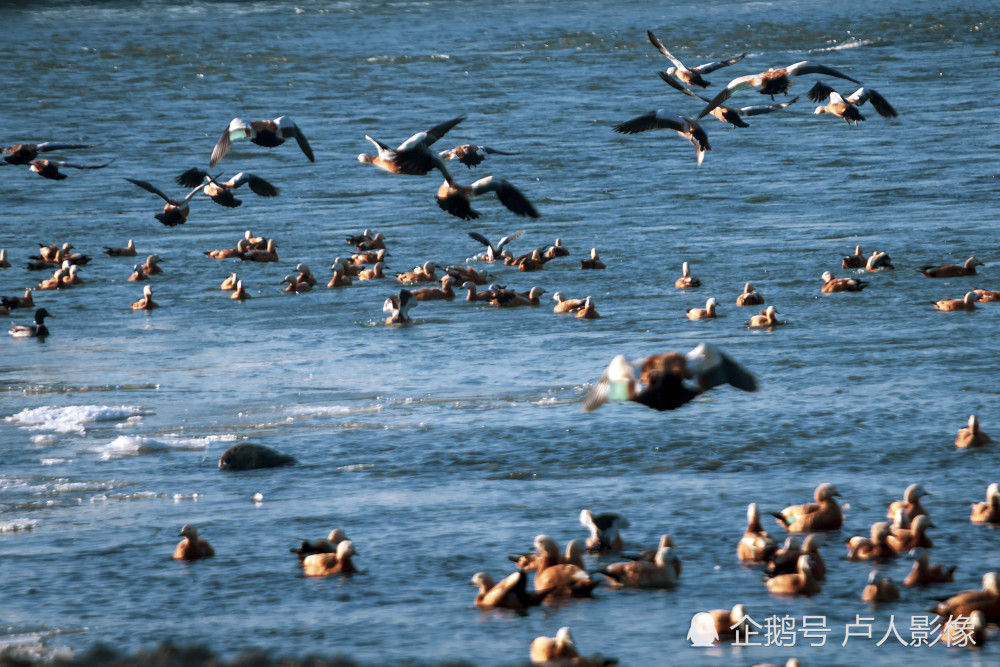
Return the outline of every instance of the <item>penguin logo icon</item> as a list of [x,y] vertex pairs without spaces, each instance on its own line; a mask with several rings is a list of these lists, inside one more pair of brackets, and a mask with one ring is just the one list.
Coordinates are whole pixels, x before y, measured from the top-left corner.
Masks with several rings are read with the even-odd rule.
[[693,647],[712,647],[718,638],[713,617],[708,612],[698,612],[692,617],[690,627],[686,637],[690,641]]

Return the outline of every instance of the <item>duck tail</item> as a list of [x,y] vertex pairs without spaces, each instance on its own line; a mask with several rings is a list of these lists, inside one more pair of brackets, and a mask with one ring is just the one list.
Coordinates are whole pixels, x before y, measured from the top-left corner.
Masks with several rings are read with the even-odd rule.
[[791,521],[782,514],[777,512],[770,512],[768,513],[777,519],[777,520],[785,526],[791,525]]

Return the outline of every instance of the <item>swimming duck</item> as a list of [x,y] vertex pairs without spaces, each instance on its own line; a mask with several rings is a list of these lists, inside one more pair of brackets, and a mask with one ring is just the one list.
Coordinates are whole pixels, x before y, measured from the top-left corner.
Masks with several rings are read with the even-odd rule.
[[412,296],[419,301],[442,300],[449,300],[454,299],[455,293],[452,286],[457,282],[455,278],[449,275],[445,275],[441,280],[441,288],[423,288],[411,291]]
[[393,295],[387,298],[383,305],[383,312],[392,313],[386,320],[386,324],[390,324],[405,323],[410,321],[408,313],[411,308],[418,305],[417,301],[409,290],[401,289],[398,295]]
[[225,279],[224,279],[220,285],[220,289],[223,291],[231,291],[235,289],[237,284],[239,281],[237,274],[233,272]]
[[229,151],[233,141],[248,139],[255,144],[270,148],[279,146],[289,139],[294,138],[304,154],[311,163],[315,161],[313,153],[305,136],[291,118],[283,115],[273,120],[257,120],[248,122],[238,118],[233,119],[218,141],[213,150],[209,164],[209,168],[214,168],[217,164]]
[[706,302],[704,309],[698,308],[691,308],[686,311],[688,319],[695,320],[717,318],[716,309],[717,302],[715,298],[709,298]]
[[887,540],[891,548],[897,553],[907,552],[916,548],[931,548],[935,545],[926,534],[927,529],[935,526],[928,515],[924,514],[913,518],[909,529],[893,529]]
[[351,559],[356,553],[351,540],[343,540],[337,546],[336,553],[319,553],[308,555],[302,560],[302,564],[305,576],[327,576],[337,574],[349,575],[358,572],[358,570]]
[[[585,551],[584,544],[579,540],[571,540],[567,545],[564,553],[559,560],[559,564],[569,564],[577,566],[581,569],[585,569],[585,565],[583,559],[583,555]],[[516,563],[519,569],[530,571],[539,569],[540,561],[543,561],[549,556],[543,551],[527,554],[520,554],[507,557]]]
[[745,606],[741,604],[737,604],[731,610],[721,609],[713,609],[706,612],[711,616],[715,626],[715,632],[717,637],[717,641],[730,641],[737,638],[737,633],[745,637],[745,626],[749,625],[747,619],[749,618]]
[[596,311],[595,303],[591,296],[587,296],[584,302],[584,306],[576,312],[575,317],[579,319],[598,319],[602,316]]
[[336,257],[334,260],[334,264],[340,264],[340,266],[344,275],[351,277],[357,276],[363,268],[363,265],[350,263],[351,262],[340,257]]
[[133,239],[129,239],[126,247],[120,247],[116,248],[108,247],[105,248],[105,254],[110,257],[134,257],[137,253]]
[[1000,619],[1000,585],[997,572],[987,572],[982,579],[983,589],[965,590],[953,595],[928,610],[946,619],[961,616],[968,617],[974,611],[979,610],[984,614],[986,622],[997,623]]
[[247,245],[247,250],[262,250],[266,249],[268,239],[261,236],[254,236],[249,228],[244,234],[244,239]]
[[314,540],[302,540],[299,549],[290,549],[290,553],[296,553],[301,562],[305,557],[313,554],[326,553],[336,553],[337,547],[341,542],[347,540],[346,532],[342,528],[337,528],[330,531],[327,538]]
[[70,265],[67,274],[63,279],[63,286],[78,285],[83,284],[84,281],[78,275],[79,265]]
[[877,522],[870,527],[870,537],[856,536],[849,539],[847,543],[848,552],[847,559],[851,561],[885,561],[895,557],[899,554],[890,544],[891,530],[888,522]]
[[365,229],[362,234],[354,234],[347,237],[347,243],[350,245],[357,246],[370,240],[374,237],[373,236],[369,229]]
[[143,265],[136,264],[134,265],[132,274],[127,278],[127,281],[144,281],[149,279],[147,275],[143,269]]
[[945,299],[934,302],[934,306],[937,310],[946,312],[969,311],[975,310],[975,303],[979,300],[975,292],[967,292],[962,299]]
[[385,257],[390,256],[385,249],[378,249],[380,250],[352,253],[350,260],[353,265],[363,265],[385,261]]
[[737,554],[740,561],[747,562],[767,562],[777,550],[777,544],[773,537],[763,529],[760,520],[760,513],[757,503],[750,503],[747,508],[747,527],[737,546]]
[[307,282],[299,282],[296,276],[286,275],[281,283],[287,285],[283,291],[287,293],[302,293],[312,291],[312,285]]
[[279,261],[278,255],[276,251],[277,245],[274,239],[268,239],[265,250],[254,250],[238,255],[242,261],[269,262],[275,262]]
[[231,300],[235,300],[242,301],[251,298],[249,294],[246,290],[243,285],[242,280],[237,280],[235,290],[230,297]]
[[[1000,291],[994,291],[979,289],[973,290],[977,295],[979,302],[989,302],[1000,301]],[[0,251],[1,254],[4,251]],[[1,264],[0,268],[2,268]]]
[[747,55],[746,51],[742,54],[725,60],[707,63],[690,69],[684,66],[682,62],[670,53],[663,44],[651,31],[647,31],[647,35],[652,45],[673,63],[673,67],[667,69],[664,74],[668,76],[675,76],[686,84],[707,88],[710,84],[701,76],[736,63],[742,60]]
[[855,292],[862,291],[870,283],[854,278],[848,277],[835,279],[830,271],[827,271],[822,274],[823,285],[821,287],[821,291],[826,294],[846,291]]
[[352,285],[352,280],[346,273],[343,264],[335,262],[331,266],[333,273],[331,278],[327,285],[328,288],[332,288],[343,287]]
[[464,144],[438,153],[438,157],[444,160],[449,160],[456,159],[470,169],[477,166],[484,161],[486,155],[498,154],[499,155],[517,155],[520,153],[512,152],[507,152],[485,146],[480,146],[469,144]]
[[945,646],[953,647],[971,647],[980,648],[987,642],[986,623],[986,615],[980,609],[974,609],[967,617],[961,616],[949,618],[943,626],[939,638]]
[[914,483],[905,488],[903,500],[892,501],[888,507],[887,518],[893,519],[895,515],[900,509],[904,510],[911,519],[928,513],[921,505],[920,498],[930,495],[919,483]]
[[771,593],[781,595],[800,595],[811,596],[821,592],[821,586],[812,574],[810,556],[805,554],[799,557],[797,564],[797,572],[792,574],[782,574],[765,580],[765,584]]
[[530,649],[530,660],[533,665],[544,665],[550,667],[600,667],[617,664],[617,659],[604,659],[600,655],[588,656],[581,656],[575,646],[569,627],[561,627],[554,638],[542,636],[536,637],[532,642]]
[[435,272],[437,266],[435,262],[431,261],[427,261],[421,266],[415,267],[412,271],[401,273],[396,275],[396,279],[403,284],[410,284],[420,282],[438,282],[438,277]]
[[979,447],[992,442],[991,438],[986,434],[980,430],[978,419],[975,415],[970,415],[967,427],[959,429],[955,444],[957,448],[972,448]]
[[[726,383],[744,391],[752,392],[757,390],[756,378],[712,344],[701,343],[685,356],[676,352],[648,356],[643,360],[630,362],[622,355],[616,356],[583,400],[583,411],[590,412],[610,401],[632,401],[660,411],[671,410],[681,407],[709,389]],[[696,380],[697,386],[693,388],[684,384],[684,380]]]
[[245,239],[240,239],[235,248],[219,249],[204,252],[205,255],[213,259],[222,259],[239,258],[249,250],[249,245]]
[[759,328],[772,327],[783,323],[776,318],[778,312],[773,305],[768,307],[764,310],[760,311],[758,315],[753,316],[746,325],[751,328]]
[[471,220],[480,217],[480,213],[471,207],[471,198],[491,192],[496,193],[498,199],[507,209],[520,216],[541,217],[532,203],[514,186],[505,180],[493,176],[489,176],[467,185],[462,185],[447,180],[437,189],[436,200],[440,208],[450,214],[465,220]]
[[[818,581],[824,581],[827,569],[823,558],[819,551],[820,538],[818,534],[812,533],[805,537],[800,547],[796,545],[798,553],[794,558],[779,558],[780,548],[768,562],[767,574],[771,576],[795,572],[797,565],[797,560],[800,555],[808,555],[810,559],[810,566],[813,577]],[[797,550],[793,548],[786,553],[792,554]],[[788,538],[784,546],[789,547]]]
[[908,557],[914,560],[913,568],[902,583],[907,587],[920,586],[925,586],[935,583],[945,583],[953,581],[953,575],[958,566],[947,567],[940,564],[930,565],[927,551],[921,547],[909,551]]
[[725,88],[700,112],[698,118],[702,118],[724,102],[734,93],[753,88],[759,88],[759,93],[763,95],[769,95],[773,101],[775,94],[785,94],[793,83],[792,77],[809,74],[822,74],[848,80],[860,84],[857,80],[834,69],[819,64],[802,61],[785,68],[773,69],[757,74],[738,77],[729,82]]
[[431,152],[428,148],[456,125],[465,119],[463,117],[457,117],[425,131],[413,135],[394,150],[387,145],[365,134],[365,138],[375,146],[377,151],[376,155],[361,153],[357,158],[359,162],[372,164],[381,169],[393,174],[424,175],[433,169],[438,169],[444,177],[447,184],[453,184],[454,180],[448,171],[442,158],[438,154]]
[[540,305],[540,296],[545,292],[541,288],[533,287],[527,294],[518,292],[500,287],[495,287],[489,291],[489,300],[492,305],[505,308]]
[[541,249],[534,249],[529,257],[521,259],[517,263],[519,272],[529,272],[542,270],[547,261],[544,257]]
[[152,254],[147,257],[146,263],[140,268],[148,275],[156,275],[164,273],[162,269],[159,265],[160,258],[157,254]]
[[865,264],[866,271],[875,272],[882,270],[893,270],[894,268],[888,253],[880,251],[874,251]]
[[180,534],[184,539],[177,545],[173,554],[173,558],[177,560],[195,560],[215,556],[215,551],[208,542],[198,537],[198,532],[195,526],[186,523],[181,529]]
[[534,546],[543,557],[533,559],[529,566],[534,568],[536,572],[534,584],[536,591],[547,591],[549,596],[556,598],[563,597],[590,597],[594,588],[599,584],[598,580],[591,579],[587,572],[578,566],[570,563],[562,563],[557,544],[549,537],[545,535],[537,535],[534,541]]
[[681,289],[695,288],[701,286],[700,280],[697,278],[691,275],[688,262],[682,262],[682,276],[675,281],[675,287]]
[[976,275],[976,266],[986,266],[975,257],[971,257],[966,260],[962,266],[952,265],[937,266],[937,267],[930,266],[920,267],[917,270],[927,277],[934,278],[943,278],[958,277],[972,275]]
[[601,270],[606,268],[606,266],[600,259],[596,248],[592,248],[590,252],[590,259],[581,260],[581,269],[590,269]]
[[90,170],[103,168],[108,166],[115,160],[113,159],[107,163],[95,165],[84,165],[76,164],[64,161],[48,160],[32,160],[29,169],[33,172],[45,178],[53,180],[63,180],[67,178],[66,174],[59,172],[60,168],[69,168]]
[[814,494],[815,503],[788,506],[779,513],[773,513],[779,524],[786,528],[790,533],[798,533],[839,529],[843,522],[843,517],[840,507],[835,498],[839,493],[834,485],[830,483],[823,483],[816,488]]
[[7,268],[11,268],[11,263],[9,262],[6,249],[0,249],[0,269]]
[[473,604],[483,609],[501,608],[522,611],[541,602],[543,596],[529,594],[527,590],[527,577],[523,570],[518,570],[497,583],[490,576],[483,572],[476,573],[470,583],[479,587],[479,591]]
[[857,245],[854,254],[845,256],[842,261],[842,269],[854,269],[863,268],[866,264],[867,260],[863,253],[861,245]]
[[695,147],[697,163],[700,167],[704,159],[706,152],[711,150],[707,134],[701,126],[694,120],[665,109],[659,109],[618,124],[612,127],[613,131],[625,134],[634,134],[659,129],[667,129],[676,131],[680,136],[688,140]]
[[164,207],[163,212],[155,215],[156,219],[166,226],[171,227],[185,223],[190,211],[189,204],[194,195],[203,189],[205,185],[200,185],[192,190],[180,201],[168,197],[164,192],[147,182],[129,178],[124,179],[158,196],[167,202]]
[[898,113],[885,98],[873,89],[862,87],[846,98],[842,96],[832,88],[821,82],[817,81],[807,94],[808,98],[815,102],[821,102],[826,99],[830,99],[826,105],[815,107],[814,116],[826,113],[843,119],[849,124],[866,120],[857,107],[863,106],[869,99],[873,107],[880,116],[888,118],[898,118]]
[[528,293],[522,293],[518,292],[517,295],[528,302],[523,305],[536,306],[541,305],[540,297],[546,291],[536,286],[531,288]]
[[[741,107],[734,107],[719,105],[711,110],[710,114],[718,120],[736,127],[745,128],[750,126],[743,120],[743,116],[751,116],[760,115],[782,110],[797,102],[798,96],[789,101],[777,104],[765,105],[753,105]],[[675,89],[706,104],[710,102],[710,100],[687,88],[669,74],[668,72],[657,72],[662,80]]]
[[1000,484],[992,483],[987,487],[986,502],[981,502],[973,503],[970,519],[971,523],[983,524],[987,523],[992,524],[1000,524]]
[[448,275],[452,276],[458,281],[463,283],[468,282],[472,282],[477,285],[483,285],[489,283],[489,277],[487,273],[477,271],[471,266],[462,267],[454,265],[450,265],[444,268]]
[[35,306],[33,299],[31,288],[26,288],[23,297],[0,297],[0,302],[4,306],[10,309],[23,308],[31,308]]
[[132,310],[151,310],[160,306],[152,300],[152,289],[150,285],[145,285],[143,291],[143,297],[137,301],[131,304]]
[[17,165],[23,165],[27,164],[36,159],[39,153],[72,149],[78,149],[95,147],[92,145],[50,142],[37,143],[39,144],[29,143],[19,144],[3,148],[0,152],[4,161],[8,164]]
[[313,275],[307,265],[303,263],[296,264],[295,270],[299,273],[295,278],[297,283],[306,283],[314,287],[317,283],[317,279]]
[[553,244],[546,249],[544,255],[545,259],[552,259],[557,257],[568,256],[570,255],[570,251],[562,243],[561,238],[556,238]]
[[760,305],[764,304],[765,300],[763,296],[755,291],[755,289],[752,283],[749,282],[745,284],[743,293],[737,297],[736,304],[737,306]]
[[568,299],[560,292],[556,292],[552,298],[557,302],[553,309],[553,313],[566,313],[575,312],[583,308],[586,299]]
[[476,232],[469,232],[468,235],[475,240],[486,246],[487,250],[482,255],[483,261],[490,262],[494,262],[501,258],[501,254],[505,245],[517,239],[526,232],[522,229],[501,238],[495,247],[485,236]]
[[384,262],[378,262],[370,269],[365,269],[359,272],[358,277],[359,280],[364,281],[385,278],[384,271]]
[[38,290],[50,290],[62,288],[64,277],[68,272],[62,268],[58,268],[50,278],[40,281],[37,285]]
[[588,509],[583,509],[579,517],[580,523],[590,531],[590,535],[586,541],[586,546],[589,551],[597,552],[608,551],[620,551],[624,545],[620,534],[620,530],[630,527],[630,523],[626,518],[614,513],[603,513],[596,516]]
[[881,603],[890,602],[899,600],[900,596],[898,588],[891,578],[880,576],[876,570],[870,571],[867,584],[863,590],[861,597],[863,602]]
[[45,317],[54,317],[44,308],[38,308],[34,315],[34,324],[26,325],[13,324],[8,332],[11,336],[16,338],[31,337],[45,338],[50,332],[44,323]]
[[242,200],[236,198],[233,191],[247,183],[251,191],[256,194],[263,197],[273,197],[279,195],[279,189],[264,179],[248,172],[240,172],[225,182],[218,181],[219,175],[213,176],[206,171],[196,168],[192,168],[182,173],[175,180],[180,186],[195,187],[202,185],[204,194],[220,205],[230,208],[234,208],[242,205]]
[[672,561],[676,558],[671,547],[665,547],[658,550],[653,562],[638,560],[615,563],[601,567],[597,571],[610,579],[614,587],[623,588],[672,588],[677,580],[676,569]]
[[384,234],[378,232],[371,239],[358,244],[357,248],[359,252],[364,252],[381,249],[386,249]]

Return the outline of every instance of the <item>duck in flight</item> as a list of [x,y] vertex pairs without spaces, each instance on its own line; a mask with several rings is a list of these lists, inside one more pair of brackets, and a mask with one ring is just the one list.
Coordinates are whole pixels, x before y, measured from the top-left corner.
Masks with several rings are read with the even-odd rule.
[[471,198],[490,192],[496,193],[497,197],[506,208],[518,215],[538,218],[540,215],[530,201],[514,186],[505,180],[490,176],[465,186],[447,180],[439,187],[436,197],[439,207],[452,215],[468,220],[477,219],[481,214],[471,207]]
[[199,185],[192,190],[180,201],[171,198],[158,188],[147,182],[126,177],[126,180],[158,196],[167,202],[162,212],[153,216],[166,226],[173,227],[185,223],[190,211],[189,206],[190,200],[206,186],[203,184]]
[[90,148],[94,145],[66,143],[45,142],[37,144],[31,143],[19,144],[3,148],[0,154],[6,164],[21,165],[28,164],[37,158],[39,153],[72,149]]
[[468,235],[475,240],[484,245],[488,249],[482,254],[485,262],[494,262],[500,260],[504,246],[520,237],[526,230],[518,230],[500,239],[496,247],[484,236],[476,232],[469,232]]
[[682,62],[669,52],[662,43],[649,29],[647,34],[651,44],[673,63],[673,67],[667,69],[664,74],[671,77],[675,76],[686,84],[706,88],[711,84],[701,76],[741,61],[747,54],[746,50],[740,55],[726,60],[708,63],[689,69]]
[[469,144],[464,144],[438,153],[439,157],[444,160],[450,160],[455,159],[466,166],[470,169],[476,167],[484,161],[486,155],[498,154],[499,155],[520,155],[516,152],[507,152],[485,146],[480,146]]
[[310,162],[315,161],[312,150],[305,136],[292,119],[287,116],[280,116],[273,120],[262,120],[248,121],[238,118],[234,118],[222,135],[213,150],[209,165],[213,169],[218,163],[229,151],[234,141],[248,139],[255,144],[270,148],[279,146],[289,139],[294,138],[303,152]]
[[218,181],[219,176],[211,176],[208,172],[193,167],[179,175],[176,179],[177,184],[187,187],[196,187],[202,184],[204,193],[217,203],[225,207],[234,208],[242,205],[242,200],[236,198],[232,192],[247,183],[251,191],[260,196],[267,197],[273,197],[279,195],[279,189],[264,179],[247,172],[240,172],[225,182]]
[[811,74],[821,74],[848,80],[860,84],[861,82],[837,70],[820,64],[807,61],[801,61],[785,68],[773,69],[757,74],[744,76],[733,79],[699,114],[698,118],[702,118],[724,102],[734,93],[753,88],[759,88],[758,93],[771,96],[772,102],[776,94],[785,94],[793,83],[792,79],[796,76]]
[[712,150],[708,140],[707,134],[696,121],[665,109],[659,109],[616,125],[612,129],[616,132],[626,134],[634,134],[657,129],[670,129],[675,131],[682,137],[689,140],[696,150],[697,164],[701,166],[706,152]]
[[818,80],[807,94],[810,100],[818,103],[824,100],[829,100],[826,105],[816,107],[813,115],[820,115],[826,113],[842,118],[849,124],[867,120],[858,109],[870,100],[872,106],[879,115],[886,118],[896,118],[899,114],[883,96],[873,89],[862,87],[846,98],[831,87]]
[[[755,105],[740,107],[718,106],[709,113],[722,122],[728,123],[733,126],[744,128],[750,126],[741,117],[765,114],[784,109],[798,101],[798,96],[789,101],[772,105]],[[708,99],[685,87],[673,77],[663,72],[658,72],[659,76],[669,85],[682,93],[706,103],[711,103]]]
[[448,184],[454,184],[453,179],[447,169],[441,155],[431,152],[430,147],[456,125],[465,119],[463,117],[457,117],[425,131],[415,134],[394,149],[368,135],[364,137],[377,148],[377,155],[362,153],[357,158],[359,162],[372,164],[392,174],[425,175],[433,169],[440,170]]
[[113,159],[103,164],[91,165],[83,165],[62,161],[42,159],[31,160],[29,170],[45,178],[53,180],[63,180],[67,178],[66,174],[59,172],[60,168],[88,169],[100,169],[108,166],[115,160]]

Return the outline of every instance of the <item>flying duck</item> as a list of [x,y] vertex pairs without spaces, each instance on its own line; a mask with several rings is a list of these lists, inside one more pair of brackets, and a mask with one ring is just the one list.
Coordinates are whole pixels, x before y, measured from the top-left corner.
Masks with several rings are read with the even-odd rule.
[[[777,104],[767,105],[755,105],[740,107],[733,107],[721,105],[711,110],[710,114],[720,121],[736,127],[745,128],[750,126],[741,117],[760,115],[782,110],[797,102],[798,96],[789,101]],[[710,103],[708,99],[685,87],[672,76],[665,72],[657,72],[662,80],[677,90],[704,103]]]
[[436,200],[440,208],[450,214],[465,220],[471,220],[479,217],[480,213],[471,207],[471,198],[490,192],[496,193],[498,199],[507,209],[520,216],[541,217],[532,203],[514,186],[505,180],[493,176],[489,176],[467,185],[462,185],[446,180],[439,188],[436,195]]
[[257,120],[248,122],[238,118],[233,119],[218,141],[213,150],[209,164],[209,168],[214,168],[217,164],[229,151],[233,141],[248,139],[255,144],[266,147],[271,148],[281,145],[288,139],[295,138],[300,148],[311,163],[315,161],[313,153],[306,138],[292,119],[286,116],[280,116],[273,120]]
[[106,163],[97,165],[84,165],[76,164],[64,161],[48,160],[31,160],[30,172],[31,171],[45,178],[53,180],[63,180],[67,178],[67,175],[60,172],[60,168],[86,169],[86,170],[103,168],[108,166],[115,160],[113,159]]
[[870,100],[873,107],[880,116],[888,118],[898,118],[898,113],[885,98],[873,89],[862,87],[846,98],[840,95],[837,91],[818,80],[815,85],[808,91],[807,95],[810,100],[817,103],[829,98],[829,102],[825,105],[816,107],[814,111],[815,116],[826,113],[843,119],[849,124],[867,120],[857,109]]
[[684,66],[682,62],[670,53],[663,44],[649,29],[647,35],[651,44],[673,63],[673,67],[667,69],[662,75],[675,76],[686,84],[706,88],[711,84],[703,79],[702,75],[710,73],[716,70],[739,62],[747,55],[746,51],[740,55],[725,60],[707,63],[690,69]]
[[634,134],[657,129],[668,129],[676,131],[680,136],[688,140],[695,147],[697,164],[702,165],[706,152],[712,150],[708,140],[707,134],[695,120],[679,115],[666,109],[659,109],[618,124],[611,128],[616,132],[626,134]]
[[23,165],[27,164],[36,159],[39,153],[72,149],[78,149],[95,147],[92,145],[50,142],[45,142],[37,144],[29,143],[15,145],[3,148],[0,152],[5,163],[15,165]]
[[240,172],[225,182],[218,181],[219,175],[213,176],[206,171],[196,168],[192,168],[179,175],[176,179],[177,184],[187,187],[203,186],[203,192],[215,202],[225,207],[234,208],[242,205],[242,200],[236,198],[233,192],[246,183],[252,192],[262,197],[273,197],[279,195],[279,189],[264,179],[247,172]]
[[456,159],[470,169],[477,166],[484,161],[486,155],[496,154],[501,155],[517,155],[520,153],[503,151],[484,146],[480,146],[469,144],[464,144],[438,153],[438,157],[444,160],[449,160]]
[[44,323],[45,317],[54,317],[44,308],[38,308],[34,315],[34,324],[26,325],[13,324],[8,332],[14,338],[35,337],[43,338],[49,334],[49,330]]
[[377,148],[377,155],[362,153],[357,158],[359,162],[372,164],[381,169],[393,174],[424,175],[433,169],[439,169],[448,184],[453,184],[454,180],[448,171],[442,158],[437,154],[430,151],[429,147],[465,118],[457,117],[414,135],[394,149],[368,135],[364,137]]
[[186,195],[183,200],[177,201],[167,196],[164,192],[147,182],[129,178],[124,179],[158,196],[167,202],[164,207],[163,212],[153,216],[166,226],[173,227],[185,223],[190,211],[189,203],[194,196],[204,188],[204,184],[197,186]]
[[472,238],[485,246],[487,250],[481,254],[483,261],[490,262],[494,262],[501,259],[501,254],[505,245],[515,240],[525,233],[525,230],[519,230],[501,238],[495,247],[485,236],[477,232],[469,232],[468,235]]
[[409,290],[401,289],[397,295],[393,295],[387,298],[383,305],[383,312],[392,313],[386,320],[386,324],[393,324],[411,322],[408,314],[409,310],[419,304]]

